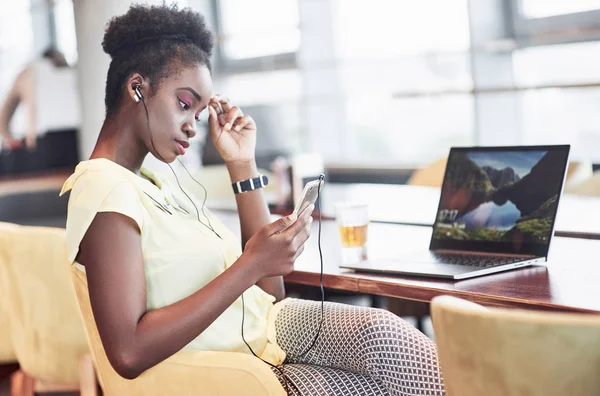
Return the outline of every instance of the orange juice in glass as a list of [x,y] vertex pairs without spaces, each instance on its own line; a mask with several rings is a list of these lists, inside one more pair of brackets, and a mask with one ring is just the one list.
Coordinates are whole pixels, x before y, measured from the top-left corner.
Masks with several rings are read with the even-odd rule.
[[344,202],[336,204],[336,218],[339,230],[342,247],[342,259],[344,263],[355,263],[366,259],[366,246],[368,234],[368,226],[369,222],[368,213],[368,204],[355,202]]

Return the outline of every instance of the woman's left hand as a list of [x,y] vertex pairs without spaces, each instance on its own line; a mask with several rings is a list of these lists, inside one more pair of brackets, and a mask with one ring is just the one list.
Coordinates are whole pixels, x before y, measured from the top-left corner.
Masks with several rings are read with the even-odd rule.
[[253,119],[248,115],[244,115],[239,107],[231,105],[228,99],[217,95],[211,98],[208,105],[209,117],[209,124],[210,136],[218,152],[226,163],[236,162],[251,161],[255,159],[256,135],[256,125]]

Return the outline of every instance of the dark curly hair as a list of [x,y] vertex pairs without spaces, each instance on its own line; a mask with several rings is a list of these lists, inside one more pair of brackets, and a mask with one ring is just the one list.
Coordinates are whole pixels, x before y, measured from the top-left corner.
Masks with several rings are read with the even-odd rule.
[[112,18],[108,23],[102,44],[103,50],[112,58],[107,77],[105,98],[106,114],[110,115],[118,106],[125,80],[136,71],[150,81],[151,94],[156,92],[162,80],[176,72],[182,67],[202,64],[211,69],[210,58],[213,46],[213,35],[208,29],[202,15],[188,8],[180,9],[175,5],[162,6],[132,5],[126,14]]

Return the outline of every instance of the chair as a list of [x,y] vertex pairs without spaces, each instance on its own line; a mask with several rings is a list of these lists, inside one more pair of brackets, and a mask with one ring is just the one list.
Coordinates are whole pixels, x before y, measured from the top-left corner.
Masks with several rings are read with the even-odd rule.
[[[8,322],[8,311],[6,305],[6,296],[2,294],[2,291],[7,289],[7,286],[2,284],[2,277],[0,277],[0,365],[6,365],[14,363],[17,361],[10,334],[10,328]],[[16,225],[8,223],[0,223],[0,246],[5,246],[8,242],[7,233],[1,232],[4,230],[9,230],[14,227],[16,227]],[[6,249],[0,249],[0,266],[6,266],[7,254]]]
[[424,168],[419,169],[415,170],[407,182],[408,185],[421,186],[441,187],[442,185],[444,175],[448,160],[447,157],[445,157],[435,161]]
[[[0,304],[0,365],[4,364],[13,363],[17,361],[15,353],[13,348],[10,334],[9,330],[10,328],[8,322],[8,312],[1,301]],[[0,265],[4,265],[1,263],[0,261]]]
[[593,174],[593,167],[590,161],[576,161],[574,160],[569,162],[567,169],[565,185],[564,191],[569,193],[569,190],[579,185],[589,179]]
[[580,182],[580,183],[568,186],[565,187],[565,192],[573,194],[591,196],[600,196],[600,171],[596,171],[588,178]]
[[86,277],[85,273],[72,266],[71,273],[77,296],[86,327],[90,345],[104,394],[108,396],[126,395],[130,396],[197,395],[201,394],[212,395],[262,396],[284,396],[285,392],[275,375],[266,364],[249,354],[227,352],[181,351],[146,371],[134,380],[127,380],[119,376],[110,364],[103,348],[91,308]]
[[485,308],[479,305],[449,296],[440,296],[432,300],[432,316],[443,376],[448,396],[566,396],[590,396],[600,394],[600,316],[593,315],[538,312],[492,308]]
[[66,252],[64,240],[64,229],[41,227],[3,225],[0,229],[0,255],[3,259],[0,263],[1,292],[8,318],[8,331],[14,353],[22,369],[12,375],[11,387],[13,395],[32,395],[36,392],[71,391],[78,390],[85,396],[96,396],[96,380],[84,330],[66,268]]

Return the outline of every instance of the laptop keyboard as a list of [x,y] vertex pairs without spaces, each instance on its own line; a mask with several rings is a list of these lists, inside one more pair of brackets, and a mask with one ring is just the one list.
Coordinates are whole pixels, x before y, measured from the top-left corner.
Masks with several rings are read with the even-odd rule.
[[437,253],[432,253],[435,258],[441,262],[449,264],[464,265],[482,268],[487,268],[523,261],[523,258],[495,256],[479,255],[467,254],[463,255],[459,254]]

